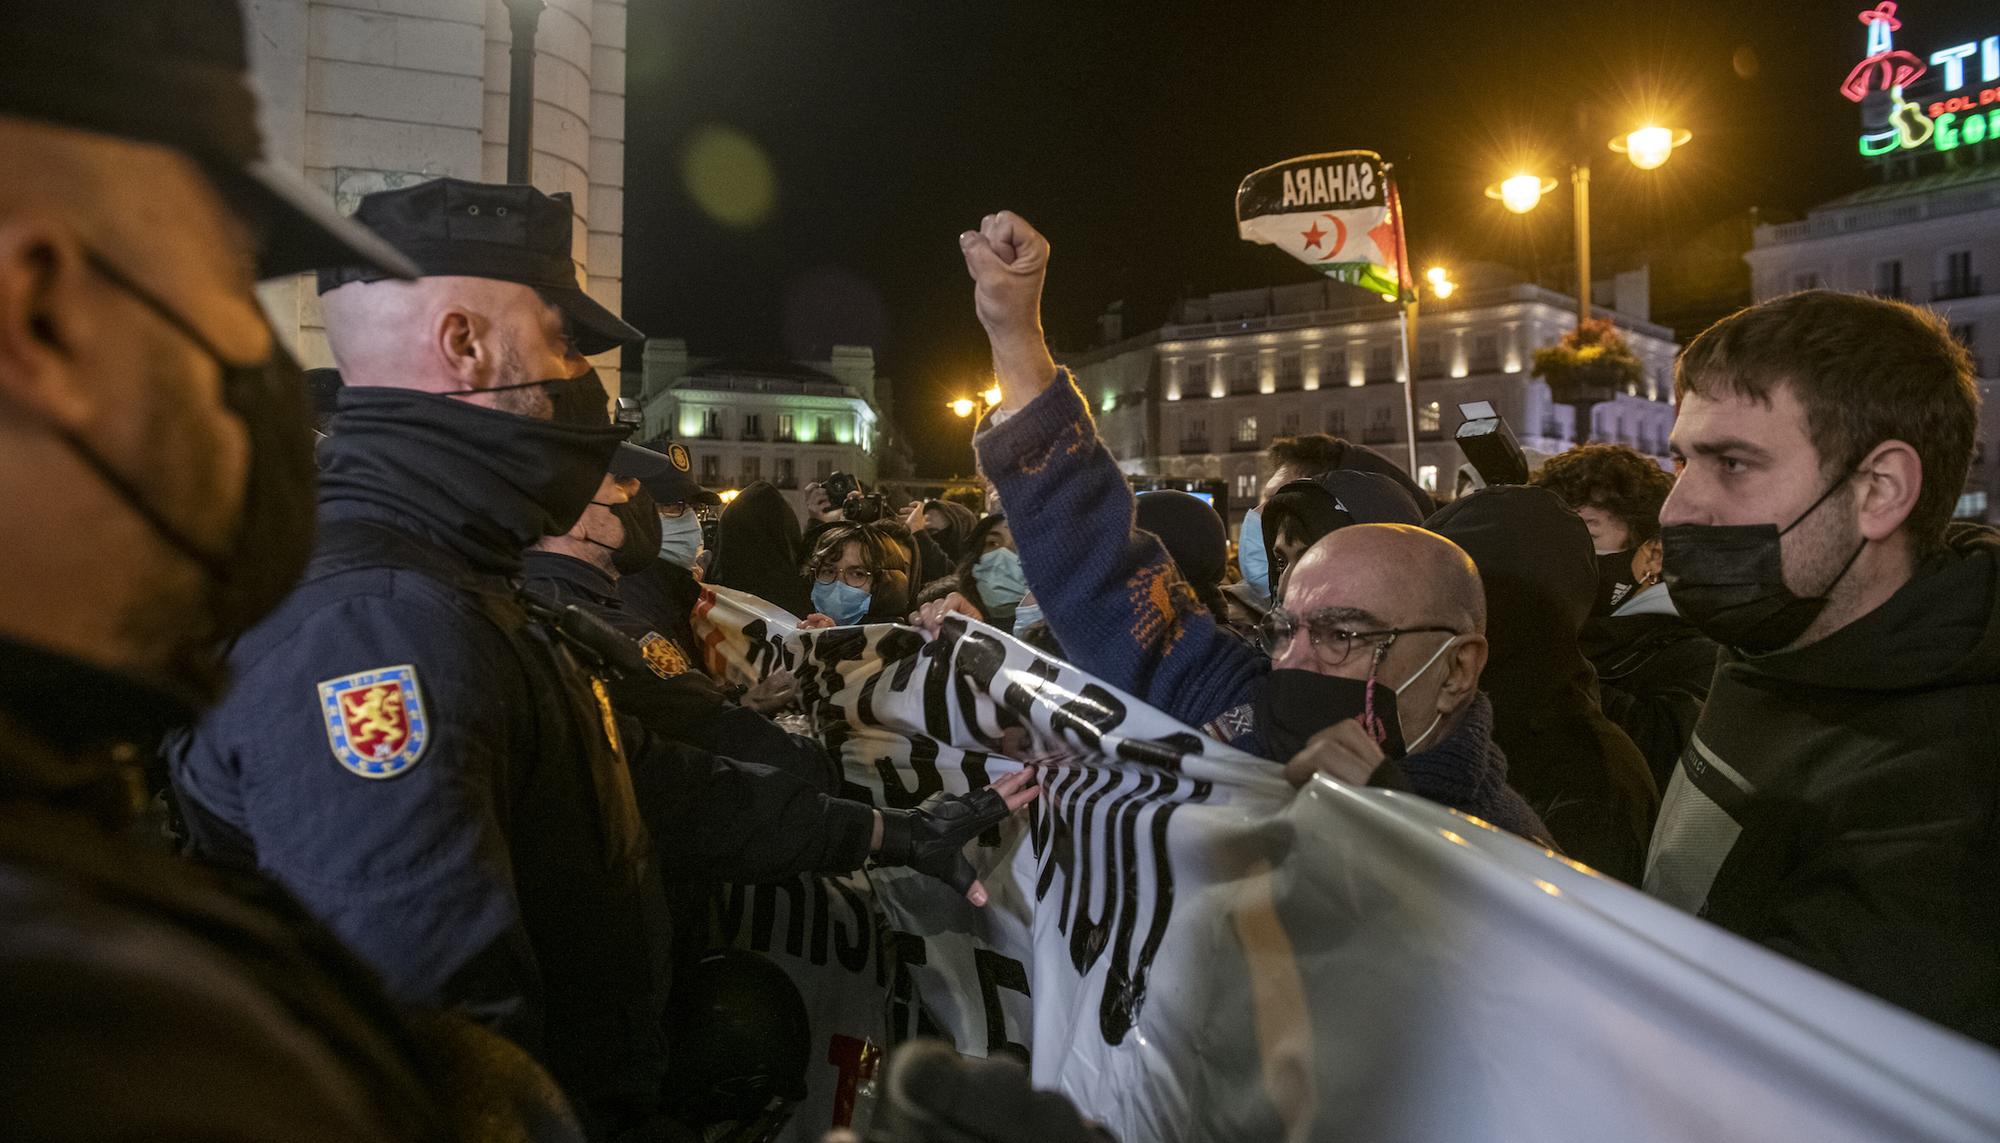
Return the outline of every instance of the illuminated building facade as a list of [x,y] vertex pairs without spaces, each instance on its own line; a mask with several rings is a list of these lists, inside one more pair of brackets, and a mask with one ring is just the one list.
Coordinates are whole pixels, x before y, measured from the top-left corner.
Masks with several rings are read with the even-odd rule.
[[[1407,418],[1404,408],[1404,360],[1395,308],[1335,282],[1216,294],[1183,304],[1174,324],[1067,360],[1097,413],[1100,432],[1128,474],[1226,481],[1232,525],[1254,503],[1271,470],[1263,454],[1274,437],[1324,432],[1367,445],[1401,465],[1406,460]],[[1462,402],[1491,401],[1525,446],[1553,453],[1575,444],[1574,408],[1552,401],[1548,386],[1530,375],[1534,350],[1554,344],[1575,326],[1575,303],[1565,295],[1474,268],[1448,301],[1425,300],[1421,313],[1417,374],[1418,482],[1449,497],[1463,457],[1453,439]],[[1592,410],[1591,440],[1626,444],[1652,456],[1664,456],[1673,419],[1671,369],[1677,347],[1671,330],[1645,320],[1645,278],[1643,272],[1619,276],[1619,307],[1598,312],[1614,321],[1646,367],[1643,383]]]
[[716,491],[738,489],[759,479],[774,483],[798,507],[803,507],[803,486],[838,471],[852,473],[871,486],[879,479],[886,438],[882,403],[887,397],[887,381],[876,374],[872,348],[836,345],[825,361],[777,362],[691,358],[681,339],[648,339],[637,393],[646,418],[639,439],[648,440],[664,435],[686,446],[700,482]]
[[[494,182],[506,181],[511,30],[502,0],[406,0],[357,4],[349,0],[245,0],[249,52],[268,158],[326,191],[343,211],[352,211],[364,193],[444,176]],[[622,305],[626,3],[622,0],[548,0],[537,34],[533,183],[546,192],[569,192],[576,214],[573,255],[589,293],[616,313]],[[262,297],[276,327],[307,367],[331,364],[312,278],[308,275],[263,286]],[[615,372],[616,353],[599,358]]]

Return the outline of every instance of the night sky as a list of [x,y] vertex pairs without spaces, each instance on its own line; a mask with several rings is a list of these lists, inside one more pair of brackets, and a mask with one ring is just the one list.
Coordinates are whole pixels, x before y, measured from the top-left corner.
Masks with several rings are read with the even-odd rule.
[[[1571,253],[1567,191],[1521,219],[1483,198],[1482,188],[1520,167],[1560,176],[1582,104],[1591,116],[1598,277],[1752,209],[1796,212],[1874,180],[1856,151],[1857,111],[1836,89],[1864,49],[1859,0],[1539,2],[1093,3],[1088,0],[631,0],[629,33],[625,315],[651,335],[685,337],[694,355],[819,356],[833,343],[873,344],[923,474],[967,469],[966,427],[942,406],[976,387],[987,362],[955,236],[1001,206],[1020,211],[1055,244],[1045,319],[1058,354],[1094,344],[1097,314],[1123,299],[1128,334],[1159,325],[1179,297],[1314,279],[1308,268],[1235,237],[1234,188],[1249,170],[1302,153],[1351,148],[1377,149],[1396,165],[1418,262],[1502,261],[1563,287]],[[2000,30],[1993,0],[1904,0],[1897,46],[1921,53]],[[1695,142],[1656,172],[1637,172],[1601,144],[1647,117],[1692,129]]]

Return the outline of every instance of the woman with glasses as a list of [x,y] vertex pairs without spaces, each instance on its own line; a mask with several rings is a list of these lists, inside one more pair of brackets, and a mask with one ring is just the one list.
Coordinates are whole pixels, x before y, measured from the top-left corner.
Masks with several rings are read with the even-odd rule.
[[908,530],[898,523],[880,521],[868,523],[843,522],[829,526],[820,535],[806,568],[813,611],[800,626],[806,629],[879,622],[902,622],[911,609],[912,585],[921,581],[917,548]]

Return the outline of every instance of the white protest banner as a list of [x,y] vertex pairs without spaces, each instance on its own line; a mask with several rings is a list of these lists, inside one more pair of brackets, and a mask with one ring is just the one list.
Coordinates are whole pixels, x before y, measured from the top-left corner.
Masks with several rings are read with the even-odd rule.
[[[783,665],[797,673],[814,721],[857,785],[889,807],[982,785],[1026,760],[1037,766],[1044,793],[1025,818],[970,850],[994,900],[978,911],[942,885],[900,869],[869,873],[894,962],[885,974],[849,973],[896,1041],[930,1023],[969,1054],[1026,1046],[1037,1084],[1061,1089],[1124,1140],[1296,1139],[1957,1140],[2000,1138],[2000,1055],[1513,838],[1413,797],[1317,781],[1295,797],[1272,766],[1229,750],[1134,699],[983,625],[952,619],[937,641],[891,625],[797,632],[790,617],[737,593],[708,590],[696,618],[712,671],[744,679]],[[922,1009],[887,999],[908,980]],[[816,1099],[840,1077],[832,1066],[814,1079]]]

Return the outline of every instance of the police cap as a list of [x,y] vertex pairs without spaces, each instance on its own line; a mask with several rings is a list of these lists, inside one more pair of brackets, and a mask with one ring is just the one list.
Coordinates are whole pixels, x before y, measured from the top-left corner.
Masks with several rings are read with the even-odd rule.
[[[643,334],[590,297],[580,286],[571,254],[575,223],[568,193],[546,194],[532,186],[481,183],[453,178],[441,178],[366,195],[354,217],[415,262],[423,275],[480,277],[529,285],[567,316],[578,351],[590,356],[643,338]],[[387,275],[363,269],[323,270],[318,285],[320,294],[350,282],[377,280]]]

